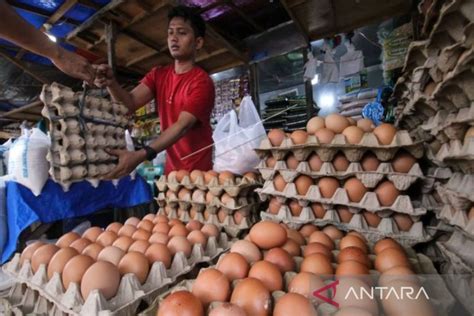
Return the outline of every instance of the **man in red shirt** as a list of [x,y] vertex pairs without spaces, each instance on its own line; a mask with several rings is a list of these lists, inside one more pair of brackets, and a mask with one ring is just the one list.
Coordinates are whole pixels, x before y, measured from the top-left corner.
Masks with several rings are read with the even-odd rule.
[[197,51],[202,48],[204,42],[205,26],[203,19],[190,8],[179,6],[172,9],[168,15],[169,20],[167,41],[170,52],[175,61],[173,65],[162,67],[155,67],[142,79],[141,83],[130,92],[121,88],[107,65],[99,65],[95,84],[100,87],[106,87],[113,98],[118,101],[123,102],[132,112],[155,98],[157,103],[162,133],[159,138],[150,145],[141,150],[130,152],[122,150],[110,150],[109,152],[119,158],[118,166],[105,178],[118,178],[130,173],[143,161],[153,159],[160,151],[167,150],[165,173],[175,170],[184,169],[190,171],[196,169],[206,171],[212,169],[212,132],[210,124],[210,117],[214,102],[215,93],[213,83],[207,73],[195,64],[195,59]]

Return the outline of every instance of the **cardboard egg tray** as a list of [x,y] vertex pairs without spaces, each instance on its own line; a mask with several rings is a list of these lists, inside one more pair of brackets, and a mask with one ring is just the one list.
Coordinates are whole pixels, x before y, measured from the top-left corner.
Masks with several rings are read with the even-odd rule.
[[[429,258],[421,254],[417,254],[410,248],[406,248],[407,255],[415,273],[417,273],[418,280],[423,284],[430,282],[429,291],[430,289],[430,299],[433,303],[436,309],[445,311],[450,310],[456,301],[447,288],[443,280],[439,275]],[[157,315],[160,305],[169,295],[177,291],[185,290],[191,292],[195,279],[189,279],[182,281],[158,296],[149,308],[138,315],[141,316],[153,316]],[[290,283],[297,273],[292,271],[284,273],[283,278],[283,283],[284,291],[275,291],[271,293],[271,308],[273,309],[278,299],[288,292],[288,288]],[[326,302],[318,302],[314,296],[309,299],[313,304],[319,315],[331,315],[336,313],[338,308]],[[367,278],[368,281],[377,281],[380,274],[377,270],[370,270],[370,274]],[[209,315],[210,311],[221,304],[223,302],[212,302],[204,315]],[[294,257],[296,265],[296,270],[300,271],[300,266],[304,257]],[[231,284],[232,291],[240,280],[234,280]],[[327,285],[333,282],[332,278],[322,281]],[[332,257],[336,258],[339,251],[334,249]],[[369,254],[371,261],[375,260],[375,255]],[[338,265],[333,262],[334,270]],[[429,280],[424,276],[429,274]],[[217,265],[212,267],[214,269]]]
[[276,190],[275,189],[272,181],[267,181],[262,189],[258,189],[256,190],[263,202],[269,197],[274,196],[279,197],[283,203],[286,199],[295,199],[299,201],[302,206],[312,202],[319,202],[328,209],[335,205],[345,205],[353,212],[357,212],[357,210],[364,209],[372,212],[391,211],[402,213],[414,216],[424,215],[426,213],[426,209],[413,204],[409,196],[405,195],[399,195],[392,206],[381,206],[374,192],[366,192],[359,203],[351,202],[344,188],[338,188],[332,198],[323,198],[320,193],[319,189],[317,185],[311,185],[308,190],[305,196],[298,195],[294,183],[288,183],[282,193]]
[[444,205],[440,212],[436,213],[437,218],[444,221],[448,224],[458,227],[466,233],[474,238],[474,219],[469,220],[466,212],[456,209],[450,205]]
[[159,207],[158,213],[166,216],[171,219],[177,218],[183,222],[188,222],[191,220],[197,220],[202,223],[209,224],[213,224],[225,230],[226,233],[233,237],[237,237],[248,231],[253,224],[257,222],[257,216],[260,204],[255,204],[245,213],[240,212],[243,216],[242,220],[239,224],[235,222],[233,215],[236,211],[227,210],[227,215],[221,223],[217,215],[218,209],[214,208],[209,210],[209,216],[206,220],[203,214],[203,210],[197,211],[195,216],[191,217],[190,209],[181,209],[181,213],[178,207],[175,206],[171,208],[170,212],[166,212],[164,207]]
[[219,238],[210,237],[205,249],[199,244],[194,245],[190,257],[186,258],[181,251],[174,256],[170,269],[166,269],[162,262],[155,262],[151,267],[149,274],[145,283],[141,285],[135,275],[131,273],[123,276],[120,283],[117,295],[107,301],[98,290],[93,290],[86,300],[83,300],[80,290],[80,286],[76,283],[71,283],[67,290],[63,289],[61,277],[57,272],[48,282],[46,270],[46,265],[42,264],[36,273],[32,272],[30,263],[27,259],[20,267],[20,253],[15,254],[14,258],[3,267],[4,271],[13,277],[18,281],[11,290],[8,300],[28,313],[49,314],[54,309],[54,315],[99,315],[134,315],[142,300],[150,304],[156,296],[165,290],[168,286],[173,284],[178,278],[192,270],[197,264],[211,261],[230,248],[230,242],[226,234],[222,232]]
[[257,168],[265,180],[272,180],[276,174],[281,174],[286,182],[292,182],[300,175],[306,175],[316,179],[329,176],[339,179],[344,179],[355,176],[368,188],[375,188],[379,182],[385,178],[393,182],[396,188],[402,191],[406,190],[416,181],[423,178],[423,173],[418,163],[414,164],[408,173],[398,173],[394,171],[390,163],[381,163],[375,172],[364,171],[359,162],[354,162],[350,163],[346,171],[336,171],[331,162],[324,162],[321,167],[320,172],[312,171],[308,163],[304,161],[299,163],[298,167],[294,170],[288,169],[285,161],[278,161],[273,168],[267,168],[265,160],[262,160]]
[[474,125],[474,103],[469,107],[463,108],[456,112],[450,112],[446,110],[442,110],[438,111],[434,117],[430,117],[426,124],[424,124],[420,127],[424,129],[424,130],[429,131],[432,135],[436,136],[439,134],[443,134],[449,139],[463,139],[466,129],[469,128],[469,125]]
[[435,163],[441,166],[449,166],[452,170],[460,171],[466,173],[474,173],[474,137],[468,138],[466,142],[459,140],[452,140],[447,143],[443,144],[437,153],[433,153],[431,149],[427,150],[427,157]]
[[72,182],[86,179],[96,186],[100,177],[111,171],[116,166],[116,159],[107,154],[104,149],[122,149],[126,148],[125,137],[125,129],[128,124],[128,120],[125,116],[129,111],[124,105],[112,102],[102,98],[87,96],[74,92],[70,88],[55,83],[44,86],[40,97],[45,105],[41,114],[49,120],[49,126],[51,142],[51,148],[47,157],[51,165],[50,174],[54,180],[60,183],[67,189]]
[[447,183],[443,185],[438,184],[434,186],[445,204],[449,204],[456,208],[461,210],[466,211],[472,202],[474,202],[474,197],[471,192],[474,192],[474,175],[470,174],[454,173],[454,174]]
[[178,182],[174,176],[168,177],[164,174],[155,182],[159,191],[163,192],[169,190],[176,192],[181,188],[184,187],[190,190],[197,188],[201,190],[208,191],[217,196],[225,192],[232,197],[236,197],[240,195],[243,195],[257,187],[262,186],[261,182],[246,178],[241,177],[237,177],[235,181],[230,180],[222,185],[220,185],[217,178],[213,178],[207,185],[202,177],[198,177],[194,183],[190,180],[189,176],[185,176],[181,182]]
[[423,144],[414,142],[407,131],[398,131],[390,145],[379,145],[378,141],[373,133],[365,133],[360,143],[356,145],[347,143],[344,134],[336,134],[330,144],[320,144],[314,135],[309,135],[306,143],[302,145],[294,145],[288,136],[279,147],[273,147],[267,137],[263,139],[258,149],[254,149],[261,160],[270,153],[277,160],[283,160],[288,153],[292,152],[298,161],[305,161],[314,152],[319,156],[322,161],[327,162],[332,161],[333,157],[339,152],[343,153],[349,161],[354,162],[360,161],[363,156],[366,152],[371,152],[375,154],[379,160],[384,161],[391,160],[399,150],[403,148],[411,154],[417,159],[423,157]]

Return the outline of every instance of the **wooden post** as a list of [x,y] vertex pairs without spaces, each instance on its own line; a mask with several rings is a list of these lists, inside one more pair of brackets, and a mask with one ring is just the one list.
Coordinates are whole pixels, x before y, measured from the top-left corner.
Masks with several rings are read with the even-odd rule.
[[116,54],[115,50],[116,38],[116,24],[112,21],[111,21],[105,26],[106,32],[107,52],[108,58],[108,64],[112,70],[115,76],[116,72]]
[[254,64],[250,64],[249,70],[250,70],[249,84],[250,92],[251,95],[254,103],[259,114],[260,116],[261,114],[261,106],[260,108],[258,85],[259,87],[258,80],[258,70],[257,63],[252,63]]
[[[312,80],[305,80],[305,94],[307,109],[307,120],[308,120],[312,117],[314,112],[313,103],[313,87],[311,81]],[[308,60],[308,50],[312,49],[310,44],[309,47],[304,49],[303,56],[305,65]]]

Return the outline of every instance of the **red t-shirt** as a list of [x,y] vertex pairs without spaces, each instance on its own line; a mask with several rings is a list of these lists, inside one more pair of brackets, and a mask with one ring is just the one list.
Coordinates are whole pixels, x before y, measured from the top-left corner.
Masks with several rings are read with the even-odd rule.
[[[197,123],[178,141],[167,149],[165,172],[167,174],[172,171],[184,169],[190,171],[196,169],[206,171],[212,169],[212,130],[210,124],[210,116],[214,106],[215,94],[213,82],[207,73],[201,68],[196,66],[186,73],[176,74],[174,70],[174,65],[163,67],[155,67],[140,81],[151,89],[156,99],[161,130],[163,132],[177,121],[181,111],[189,112],[198,119]],[[195,154],[183,160],[183,158],[195,152]],[[206,146],[210,147],[203,150]]]

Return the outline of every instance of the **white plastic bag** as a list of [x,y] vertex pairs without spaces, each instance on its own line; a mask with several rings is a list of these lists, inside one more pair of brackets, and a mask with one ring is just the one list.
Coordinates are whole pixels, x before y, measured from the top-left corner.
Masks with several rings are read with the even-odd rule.
[[50,146],[50,140],[47,135],[37,128],[33,128],[32,130],[24,133],[14,142],[9,151],[8,166],[8,173],[13,181],[15,181],[25,186],[31,190],[35,196],[39,195],[48,178],[49,163],[46,158],[46,156]]
[[235,111],[230,111],[219,121],[213,134],[213,138],[215,145],[215,153],[214,170],[218,172],[226,171],[230,171],[236,174],[242,174],[254,170],[260,160],[254,151],[259,145],[262,138],[266,136],[265,130],[250,96],[245,96],[241,103],[238,118]]

